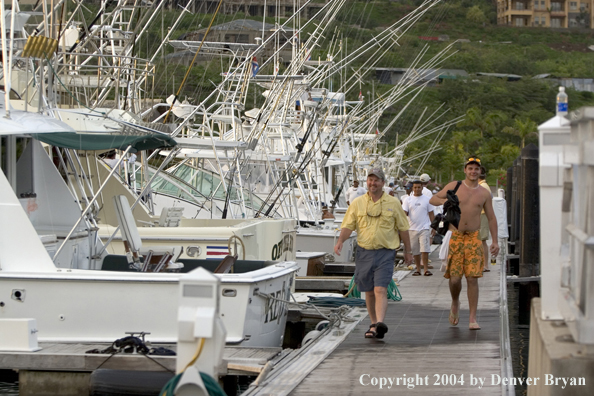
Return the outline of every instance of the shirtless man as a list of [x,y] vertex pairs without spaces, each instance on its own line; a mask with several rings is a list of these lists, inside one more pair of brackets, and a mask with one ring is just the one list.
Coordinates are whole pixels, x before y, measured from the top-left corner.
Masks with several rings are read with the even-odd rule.
[[[478,278],[482,276],[482,270],[484,257],[483,252],[482,242],[478,237],[480,226],[480,217],[483,207],[487,217],[489,228],[493,242],[490,248],[490,253],[495,257],[499,251],[497,235],[497,224],[490,193],[478,184],[481,164],[479,158],[470,158],[465,164],[464,170],[465,178],[457,191],[461,213],[458,229],[450,225],[452,233],[449,248],[447,267],[444,277],[449,279],[449,284],[452,300],[449,321],[455,327],[459,321],[460,302],[459,298],[462,287],[462,276],[466,276],[467,284],[467,292],[469,303],[469,330],[480,330],[476,318],[479,293]],[[441,205],[446,202],[447,191],[455,189],[457,182],[453,181],[432,197],[430,203],[435,206]]]

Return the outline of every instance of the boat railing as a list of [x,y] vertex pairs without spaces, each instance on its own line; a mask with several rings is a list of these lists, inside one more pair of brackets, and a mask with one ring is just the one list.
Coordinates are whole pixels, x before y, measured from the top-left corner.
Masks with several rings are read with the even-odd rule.
[[[497,257],[497,263],[500,267],[500,296],[499,300],[500,304],[499,308],[500,316],[500,347],[501,369],[501,378],[513,378],[513,371],[511,351],[510,332],[507,296],[507,275],[506,271],[507,255],[507,238],[499,240],[500,251]],[[515,389],[512,384],[502,381],[501,386],[502,396],[515,396]]]
[[[80,53],[58,52],[58,57],[57,70],[61,73],[72,75],[81,75],[87,73],[92,73],[92,75],[103,74],[109,74],[106,72],[112,70],[123,71],[127,74],[138,73],[145,73],[149,76],[154,76],[153,63],[146,59],[135,57],[116,54]],[[67,62],[66,58],[73,58],[74,62]]]

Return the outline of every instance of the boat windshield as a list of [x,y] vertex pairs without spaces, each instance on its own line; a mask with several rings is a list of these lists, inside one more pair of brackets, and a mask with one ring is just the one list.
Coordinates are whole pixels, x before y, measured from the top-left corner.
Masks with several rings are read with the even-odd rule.
[[[222,186],[220,177],[213,172],[196,168],[186,164],[181,164],[170,173],[190,185],[205,196],[212,196],[216,199],[225,200],[226,194]],[[243,189],[243,197],[246,206],[256,209],[260,209],[265,202],[260,198],[246,189]],[[240,199],[237,187],[231,187],[230,196],[231,201]],[[266,209],[268,205],[263,206]]]
[[[182,164],[169,173],[163,173],[156,176],[151,186],[152,190],[158,193],[169,195],[195,202],[204,203],[211,197],[215,200],[225,201],[226,193],[220,182],[220,177],[214,173],[205,170],[201,170],[188,165]],[[260,198],[246,189],[243,189],[243,197],[246,207],[258,210],[263,207],[264,201]],[[230,200],[235,201],[240,200],[238,188],[232,187],[230,191]],[[268,205],[264,205],[263,211],[267,211]],[[141,180],[139,173],[136,180]],[[151,173],[154,173],[154,169],[150,169]]]

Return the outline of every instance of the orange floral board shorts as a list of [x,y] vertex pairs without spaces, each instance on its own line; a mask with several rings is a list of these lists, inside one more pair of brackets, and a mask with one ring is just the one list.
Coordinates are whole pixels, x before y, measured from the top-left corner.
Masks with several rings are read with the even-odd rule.
[[450,239],[447,266],[444,278],[458,277],[461,278],[464,276],[469,277],[483,277],[482,269],[484,260],[482,242],[479,238],[479,230],[468,232],[461,232],[457,231],[453,232]]

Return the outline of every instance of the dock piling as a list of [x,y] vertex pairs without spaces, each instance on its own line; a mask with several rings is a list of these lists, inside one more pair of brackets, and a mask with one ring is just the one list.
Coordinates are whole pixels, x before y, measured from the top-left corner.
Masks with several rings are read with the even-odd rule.
[[[537,146],[531,143],[522,149],[520,158],[521,164],[521,174],[520,179],[521,183],[518,187],[520,202],[519,220],[520,224],[518,236],[520,241],[519,248],[520,262],[519,277],[528,277],[540,275],[540,232],[539,209],[539,186],[538,182],[539,168],[539,150]],[[519,308],[521,312],[530,312],[530,300],[534,297],[539,297],[539,286],[538,282],[522,282],[520,285],[520,295]]]

